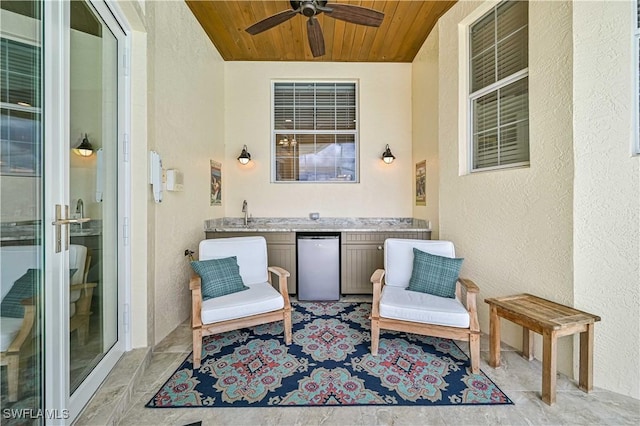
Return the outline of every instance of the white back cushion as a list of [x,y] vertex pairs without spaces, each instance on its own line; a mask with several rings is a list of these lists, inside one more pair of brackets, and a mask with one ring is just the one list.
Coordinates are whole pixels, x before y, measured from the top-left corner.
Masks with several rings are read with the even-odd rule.
[[245,285],[249,285],[259,283],[263,283],[268,281],[267,269],[268,265],[267,258],[267,249],[265,237],[256,236],[254,237],[240,237],[209,239],[201,241],[199,248],[199,260],[203,260],[224,258],[236,256],[239,267],[239,271]]
[[451,241],[433,240],[399,239],[389,238],[385,240],[384,249],[385,285],[407,288],[411,277],[413,266],[413,248],[435,255],[453,258],[455,255],[454,245]]
[[71,278],[70,284],[79,284],[83,282],[83,278],[87,253],[87,247],[80,245],[71,244],[69,247],[69,269],[78,269]]

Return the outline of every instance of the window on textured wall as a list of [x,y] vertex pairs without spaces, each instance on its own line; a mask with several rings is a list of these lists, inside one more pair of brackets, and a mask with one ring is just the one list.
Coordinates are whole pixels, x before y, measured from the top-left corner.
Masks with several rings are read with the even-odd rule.
[[469,29],[469,109],[470,171],[477,171],[529,165],[529,112],[528,63],[528,3],[521,1],[503,1],[494,7],[471,25]]
[[635,67],[635,83],[636,87],[635,94],[635,105],[636,109],[635,114],[636,121],[635,126],[635,133],[634,154],[640,154],[640,0],[637,0],[635,22],[634,41]]
[[273,82],[272,150],[272,182],[358,182],[358,131],[357,84],[353,82],[319,82],[298,81],[294,82]]

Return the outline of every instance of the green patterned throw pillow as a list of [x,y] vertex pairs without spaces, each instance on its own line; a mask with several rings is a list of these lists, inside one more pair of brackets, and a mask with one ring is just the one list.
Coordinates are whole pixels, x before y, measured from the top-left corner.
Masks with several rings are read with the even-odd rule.
[[455,298],[456,283],[463,260],[462,258],[451,258],[430,254],[413,248],[414,258],[412,273],[407,290],[426,293],[442,297]]
[[36,294],[40,279],[40,269],[28,269],[26,273],[15,281],[13,285],[0,304],[0,314],[2,317],[19,318],[24,318],[24,308],[21,302],[25,299],[31,298]]
[[237,258],[234,256],[228,258],[204,260],[205,261],[192,261],[191,265],[194,270],[201,278],[201,284],[203,300],[222,296],[249,289],[244,284],[239,273],[239,267],[237,263]]

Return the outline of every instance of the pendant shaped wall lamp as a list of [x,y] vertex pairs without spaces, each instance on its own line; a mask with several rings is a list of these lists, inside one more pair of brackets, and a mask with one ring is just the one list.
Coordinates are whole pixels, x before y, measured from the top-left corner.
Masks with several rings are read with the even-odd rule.
[[251,156],[250,153],[248,153],[246,144],[245,146],[244,144],[242,151],[240,155],[237,159],[240,163],[244,165],[248,164],[251,160]]
[[93,152],[93,148],[91,144],[88,139],[88,135],[85,133],[84,138],[83,138],[81,143],[78,147],[74,148],[74,153],[75,153],[80,156],[87,157],[91,156]]
[[387,143],[385,151],[382,155],[382,159],[386,164],[390,164],[395,160],[395,156],[391,153],[389,145]]

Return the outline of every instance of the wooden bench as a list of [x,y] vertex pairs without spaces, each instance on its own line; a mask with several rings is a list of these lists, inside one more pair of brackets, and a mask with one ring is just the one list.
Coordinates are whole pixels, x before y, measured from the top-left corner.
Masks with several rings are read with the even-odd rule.
[[531,331],[541,334],[543,338],[542,383],[542,400],[549,405],[555,404],[556,396],[557,343],[559,337],[580,333],[580,351],[579,388],[587,393],[593,389],[593,357],[594,323],[600,321],[600,317],[560,304],[528,294],[522,294],[506,297],[484,299],[490,307],[490,365],[495,368],[500,367],[500,318],[504,318],[523,327],[523,356],[529,360],[533,359],[533,336]]

